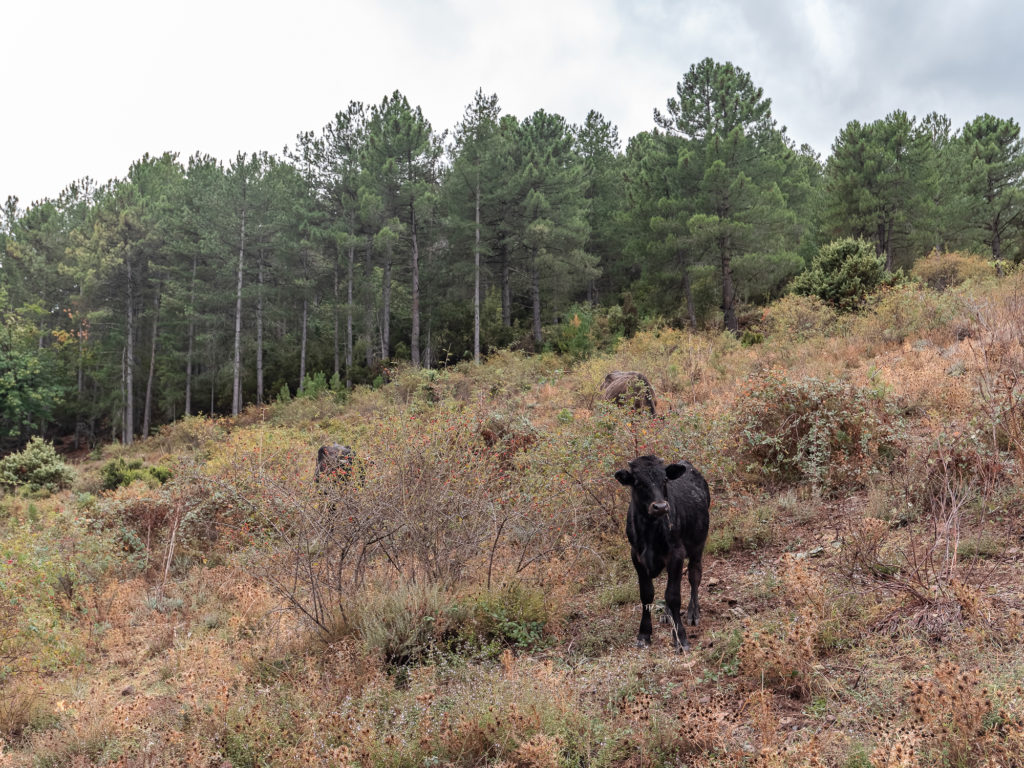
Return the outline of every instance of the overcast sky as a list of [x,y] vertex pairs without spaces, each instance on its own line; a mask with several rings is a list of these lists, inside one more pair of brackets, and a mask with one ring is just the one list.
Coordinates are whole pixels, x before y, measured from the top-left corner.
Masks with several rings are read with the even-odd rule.
[[933,111],[948,114],[956,128],[981,113],[1024,119],[1024,67],[1018,45],[1024,26],[1024,3],[1007,0],[733,0],[725,2],[678,0],[288,0],[279,2],[200,0],[4,0],[0,18],[0,200],[15,194],[23,205],[45,196],[56,196],[67,183],[87,175],[100,182],[125,175],[131,163],[146,153],[178,152],[183,160],[198,150],[228,160],[239,151],[279,151],[301,131],[318,130],[352,99],[374,104],[397,88],[440,130],[453,127],[478,88],[498,95],[503,112],[524,117],[541,107],[579,123],[592,108],[617,125],[622,140],[653,126],[652,111],[663,106],[691,65],[707,56],[744,67],[772,101],[774,115],[798,144],[808,143],[825,158],[838,131],[850,120],[872,121],[899,107],[918,117]]

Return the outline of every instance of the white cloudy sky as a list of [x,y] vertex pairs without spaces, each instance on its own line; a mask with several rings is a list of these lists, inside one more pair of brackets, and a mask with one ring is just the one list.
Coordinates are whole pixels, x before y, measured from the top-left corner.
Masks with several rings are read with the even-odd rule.
[[68,182],[87,175],[99,181],[124,175],[133,159],[170,150],[186,156],[200,150],[226,160],[239,151],[278,151],[302,130],[317,130],[352,99],[372,103],[398,88],[440,129],[454,127],[477,87],[498,95],[504,112],[523,117],[541,107],[578,123],[594,108],[618,126],[623,140],[652,126],[652,110],[663,105],[691,64],[707,56],[741,65],[773,101],[774,114],[798,144],[807,142],[825,157],[838,131],[851,119],[874,120],[899,107],[920,117],[933,110],[949,115],[956,127],[983,112],[1024,120],[1024,66],[1018,46],[1024,23],[1024,4],[1010,0],[570,0],[175,0],[4,0],[0,18],[0,199],[15,194],[22,203],[57,194]]

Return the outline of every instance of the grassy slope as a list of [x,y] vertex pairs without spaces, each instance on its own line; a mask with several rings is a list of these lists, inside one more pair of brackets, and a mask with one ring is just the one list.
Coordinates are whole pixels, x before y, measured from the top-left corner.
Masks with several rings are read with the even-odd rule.
[[[359,392],[343,407],[326,398],[251,411],[236,422],[187,420],[126,452],[113,448],[79,465],[76,490],[47,499],[3,498],[0,652],[6,674],[0,721],[10,765],[678,765],[974,765],[991,756],[1006,766],[1021,758],[1022,588],[1017,407],[1012,376],[1024,359],[1017,278],[938,295],[914,288],[889,295],[860,317],[837,320],[805,302],[786,301],[766,313],[766,343],[745,349],[727,337],[651,331],[583,364],[502,354],[480,369],[458,368],[440,375],[402,370],[382,392]],[[620,522],[627,499],[609,473],[639,451],[689,459],[706,473],[713,487],[712,528],[702,590],[703,621],[689,655],[671,653],[666,628],[656,626],[654,647],[637,652],[632,643],[639,618],[634,579]],[[766,477],[743,438],[742,422],[779,404],[762,388],[771,371],[792,391],[803,380],[842,381],[899,417],[894,453],[839,447],[828,460],[832,479]],[[319,633],[299,618],[275,588],[289,572],[289,541],[316,542],[303,563],[320,562],[358,520],[391,521],[395,549],[373,555],[360,572],[362,587],[343,596]],[[292,523],[323,524],[323,499],[309,488],[316,445],[337,439],[351,443],[366,463],[366,481],[346,490],[330,526],[310,538]],[[643,369],[660,392],[659,421],[636,421],[596,403],[597,384],[612,369]],[[98,468],[121,454],[176,468],[172,483],[98,492]],[[483,427],[506,434],[497,449],[485,450],[478,434]],[[296,602],[309,606],[300,581]]]

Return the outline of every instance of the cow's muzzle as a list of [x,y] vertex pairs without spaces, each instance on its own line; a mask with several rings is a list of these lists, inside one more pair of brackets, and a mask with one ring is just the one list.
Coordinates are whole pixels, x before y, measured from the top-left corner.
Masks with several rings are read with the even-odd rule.
[[660,501],[656,502],[652,502],[649,506],[648,509],[649,515],[656,518],[667,514],[670,510],[670,504],[666,501]]

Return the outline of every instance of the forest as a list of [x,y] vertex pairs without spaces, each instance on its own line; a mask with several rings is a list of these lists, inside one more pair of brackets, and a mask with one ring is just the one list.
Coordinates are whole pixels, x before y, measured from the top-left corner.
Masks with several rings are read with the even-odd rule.
[[615,126],[594,110],[578,125],[542,109],[522,118],[502,112],[498,95],[476,91],[457,126],[440,130],[398,90],[372,105],[351,102],[320,130],[301,131],[281,153],[241,152],[227,162],[204,154],[145,156],[133,163],[123,179],[74,181],[54,197],[24,205],[9,197],[0,215],[0,450],[14,450],[36,434],[81,446],[114,439],[126,444],[188,414],[239,414],[247,404],[286,401],[297,393],[386,383],[396,362],[431,369],[482,358],[500,349],[560,353],[578,359],[652,324],[695,330],[719,328],[738,336],[810,269],[823,247],[848,236],[870,243],[888,273],[897,275],[931,252],[977,252],[1007,271],[1024,256],[1024,143],[1016,120],[984,114],[959,127],[937,112],[918,118],[898,109],[867,124],[852,119],[838,134],[826,159],[794,141],[772,116],[771,101],[745,70],[706,58],[690,67],[664,105],[653,109],[652,128],[622,142]]

